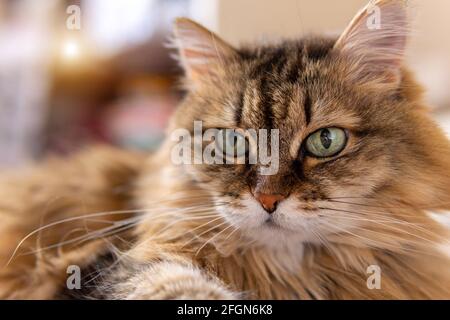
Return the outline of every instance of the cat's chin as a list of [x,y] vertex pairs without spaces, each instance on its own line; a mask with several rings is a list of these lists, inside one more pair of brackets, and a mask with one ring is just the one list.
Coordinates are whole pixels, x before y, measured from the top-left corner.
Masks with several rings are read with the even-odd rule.
[[288,229],[270,220],[269,220],[258,227],[242,230],[242,234],[250,240],[253,245],[265,247],[270,249],[283,250],[287,249],[290,251],[295,250],[295,248],[303,248],[303,243],[310,242],[313,240],[306,234]]

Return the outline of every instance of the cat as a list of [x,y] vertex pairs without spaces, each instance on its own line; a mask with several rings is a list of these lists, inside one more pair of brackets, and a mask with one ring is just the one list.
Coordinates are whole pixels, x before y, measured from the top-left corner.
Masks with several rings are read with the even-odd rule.
[[[0,270],[0,297],[11,299],[47,299],[70,298],[109,299],[450,299],[450,260],[441,247],[448,242],[448,230],[429,215],[450,209],[450,144],[443,132],[429,116],[422,89],[405,65],[404,58],[409,31],[408,9],[404,0],[377,0],[363,8],[338,38],[312,36],[269,44],[259,44],[234,48],[209,30],[186,18],[178,18],[175,23],[175,42],[185,74],[183,81],[187,94],[172,118],[166,139],[159,151],[151,155],[130,152],[102,146],[92,147],[68,159],[50,159],[24,171],[2,175],[0,207],[0,263],[6,266]],[[261,175],[262,164],[173,164],[173,148],[176,143],[169,134],[177,129],[193,130],[194,121],[201,121],[205,129],[277,129],[279,133],[278,169],[275,174]],[[68,268],[71,264],[81,268],[82,281],[80,290],[67,288]],[[367,22],[375,7],[380,15],[380,28],[369,28]],[[239,141],[250,144],[237,130],[227,144],[233,151]]]

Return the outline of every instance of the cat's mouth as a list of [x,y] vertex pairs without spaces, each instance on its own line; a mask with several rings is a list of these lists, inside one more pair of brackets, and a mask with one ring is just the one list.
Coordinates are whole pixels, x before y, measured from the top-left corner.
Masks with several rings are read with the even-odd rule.
[[289,229],[277,222],[273,215],[269,215],[263,223],[262,226],[263,228],[267,228],[273,230],[282,231],[284,232],[289,231],[293,231]]
[[265,220],[264,225],[268,227],[275,227],[280,228],[280,227],[274,220],[272,215],[271,215]]
[[272,220],[267,220],[262,226],[262,228],[267,230],[286,233],[288,232],[291,232],[291,230],[287,229],[279,224]]

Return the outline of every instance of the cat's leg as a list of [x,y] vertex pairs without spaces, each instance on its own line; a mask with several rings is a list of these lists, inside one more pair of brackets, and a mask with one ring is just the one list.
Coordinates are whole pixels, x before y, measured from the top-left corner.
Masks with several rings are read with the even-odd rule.
[[220,300],[239,299],[240,295],[227,288],[220,280],[197,267],[193,265],[179,262],[157,262],[157,263],[142,267],[136,268],[131,272],[127,270],[128,277],[111,286],[115,288],[106,297],[109,299],[170,299],[195,299]]

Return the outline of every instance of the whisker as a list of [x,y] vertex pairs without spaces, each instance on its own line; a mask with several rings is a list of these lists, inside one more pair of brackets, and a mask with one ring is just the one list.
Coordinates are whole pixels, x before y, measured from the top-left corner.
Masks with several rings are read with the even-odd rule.
[[[227,223],[226,220],[218,225],[212,227],[204,231],[197,235],[198,234],[194,234],[192,238],[187,242],[182,245],[181,248],[183,248],[194,241],[194,240],[199,238],[203,235],[217,228],[218,228]],[[222,217],[218,217],[218,218],[208,222],[207,223],[200,226],[198,226],[192,230],[190,230],[192,234],[192,232],[206,226],[207,225],[221,219],[223,219]]]
[[202,245],[196,252],[195,256],[197,256],[206,245],[212,241],[212,240],[216,238],[221,234],[227,230],[233,227],[233,225],[229,225],[228,227],[224,228],[224,229],[213,236]]
[[[438,243],[433,242],[429,239],[421,237],[418,235],[409,232],[403,229],[397,228],[393,226],[387,224],[383,224],[383,222],[401,225],[405,225],[414,228],[430,235],[436,237],[440,238],[445,241],[449,241],[442,237],[437,234],[435,234],[419,225],[415,224],[405,221],[395,219],[376,220],[363,218],[367,220],[366,221],[380,225],[385,226],[389,226],[391,229],[399,231],[418,238],[423,240],[432,242],[434,245]],[[334,211],[342,213],[360,214],[362,213],[346,210],[342,210],[330,208],[321,207],[320,209]],[[355,215],[347,216],[348,219],[353,218],[355,221],[361,218]],[[341,216],[343,219],[344,217],[342,214]]]
[[[326,224],[332,229],[336,229],[340,232],[342,232],[350,235],[354,237],[362,240],[364,244],[370,246],[369,242],[374,244],[373,248],[378,248],[382,245],[383,247],[390,246],[390,244],[386,243],[379,242],[379,241],[362,236],[354,233],[344,228],[339,227],[334,221],[333,224],[329,223],[326,221],[322,222]],[[394,247],[394,249],[399,249],[396,247]]]
[[[160,234],[174,225],[187,220],[192,219],[192,217],[184,217],[186,218],[179,219],[168,225],[157,233],[148,238],[141,242],[137,243],[137,245],[133,248],[135,249],[140,247],[144,245],[150,241],[155,240]],[[111,270],[124,259],[129,255],[129,252],[124,252],[121,256],[110,265],[106,268],[98,272],[98,273],[95,277],[91,278],[88,282],[94,281],[97,278],[106,272],[110,271]],[[206,215],[208,216],[195,217],[199,219],[203,218],[204,219],[210,217],[215,217],[218,215]],[[204,224],[201,225],[204,226],[217,220],[222,217],[219,217],[219,218],[209,221]]]
[[[108,211],[89,214],[80,216],[72,217],[60,220],[53,222],[34,230],[28,234],[19,242],[5,266],[7,266],[11,263],[18,251],[22,244],[28,239],[34,235],[42,231],[47,229],[64,223],[71,222],[84,219],[88,219],[105,216],[112,215],[133,214],[137,214],[148,213],[156,209],[143,208],[145,209],[134,209],[126,210]],[[188,207],[186,208],[158,208],[160,212],[160,210],[164,210],[169,209],[173,211],[185,211],[198,208],[202,208],[213,207],[213,204],[203,204],[201,205]]]
[[12,254],[6,265],[7,266],[10,264],[17,252],[23,243],[32,236],[46,229],[65,223],[87,218],[104,216],[107,215],[117,215],[131,213],[144,212],[144,210],[118,210],[120,211],[101,212],[87,215],[79,217],[73,217],[53,222],[34,230],[25,236],[18,244]]
[[[112,235],[129,229],[135,226],[142,221],[143,216],[139,216],[113,222],[112,221],[113,226],[108,227],[93,231],[81,236],[51,245],[47,246],[47,247],[25,253],[20,255],[36,253],[58,247],[64,246],[69,244],[74,243],[80,244],[93,239],[100,237],[104,237]],[[202,216],[188,217],[176,220],[175,223],[182,221],[189,220],[204,219],[210,217],[214,217],[217,215],[204,215]],[[168,215],[168,213],[164,213],[152,217],[155,218],[162,216]],[[172,225],[170,223],[167,227],[159,232],[162,232]]]
[[233,231],[224,239],[225,242],[229,240],[234,233],[240,229],[237,227],[235,227]]
[[102,235],[104,232],[108,232],[115,229],[120,228],[124,226],[130,226],[130,224],[134,224],[131,227],[140,221],[139,219],[134,219],[139,217],[133,217],[135,218],[122,220],[118,221],[111,226],[96,230],[88,233],[81,236],[53,244],[46,247],[20,254],[20,256],[25,255],[37,253],[57,247],[61,247],[82,240],[86,240],[81,242],[82,243],[91,239],[92,236]]
[[[424,253],[430,254],[430,252],[426,250],[418,250],[401,246],[395,246],[391,243],[385,242],[362,236],[363,235],[356,234],[348,229],[339,227],[336,222],[330,223],[323,221],[331,229],[336,229],[340,232],[348,234],[354,237],[362,240],[365,245],[371,246],[370,243],[372,243],[374,248],[383,249],[385,248],[393,250],[402,250],[406,252],[419,253],[423,254]],[[366,233],[371,233],[376,234],[385,238],[386,234],[369,229],[359,227],[351,229],[354,231],[362,231]],[[414,244],[421,244],[417,242],[412,242],[400,237],[395,237],[403,243]],[[391,235],[390,239],[392,240],[393,238]]]
[[[355,211],[344,209],[334,208],[322,207],[318,207],[321,209],[339,212],[345,213],[356,214],[357,216],[361,216],[361,215],[365,216],[376,217],[380,217],[385,221],[395,221],[399,223],[418,226],[418,224],[416,223],[411,222],[399,219],[391,215],[388,215],[390,212],[366,211]],[[416,217],[419,218],[421,217]]]
[[367,204],[354,202],[344,201],[341,200],[350,199],[373,200],[378,199],[375,197],[366,197],[362,196],[360,197],[333,197],[325,198],[325,200],[336,203],[341,203],[362,206],[379,208],[390,209],[395,209],[408,207],[417,209],[428,210],[440,210],[442,206],[449,206],[450,202],[435,202],[432,204],[419,206],[410,204],[397,200],[392,200],[401,204],[397,207],[393,206],[385,206],[377,204]]

